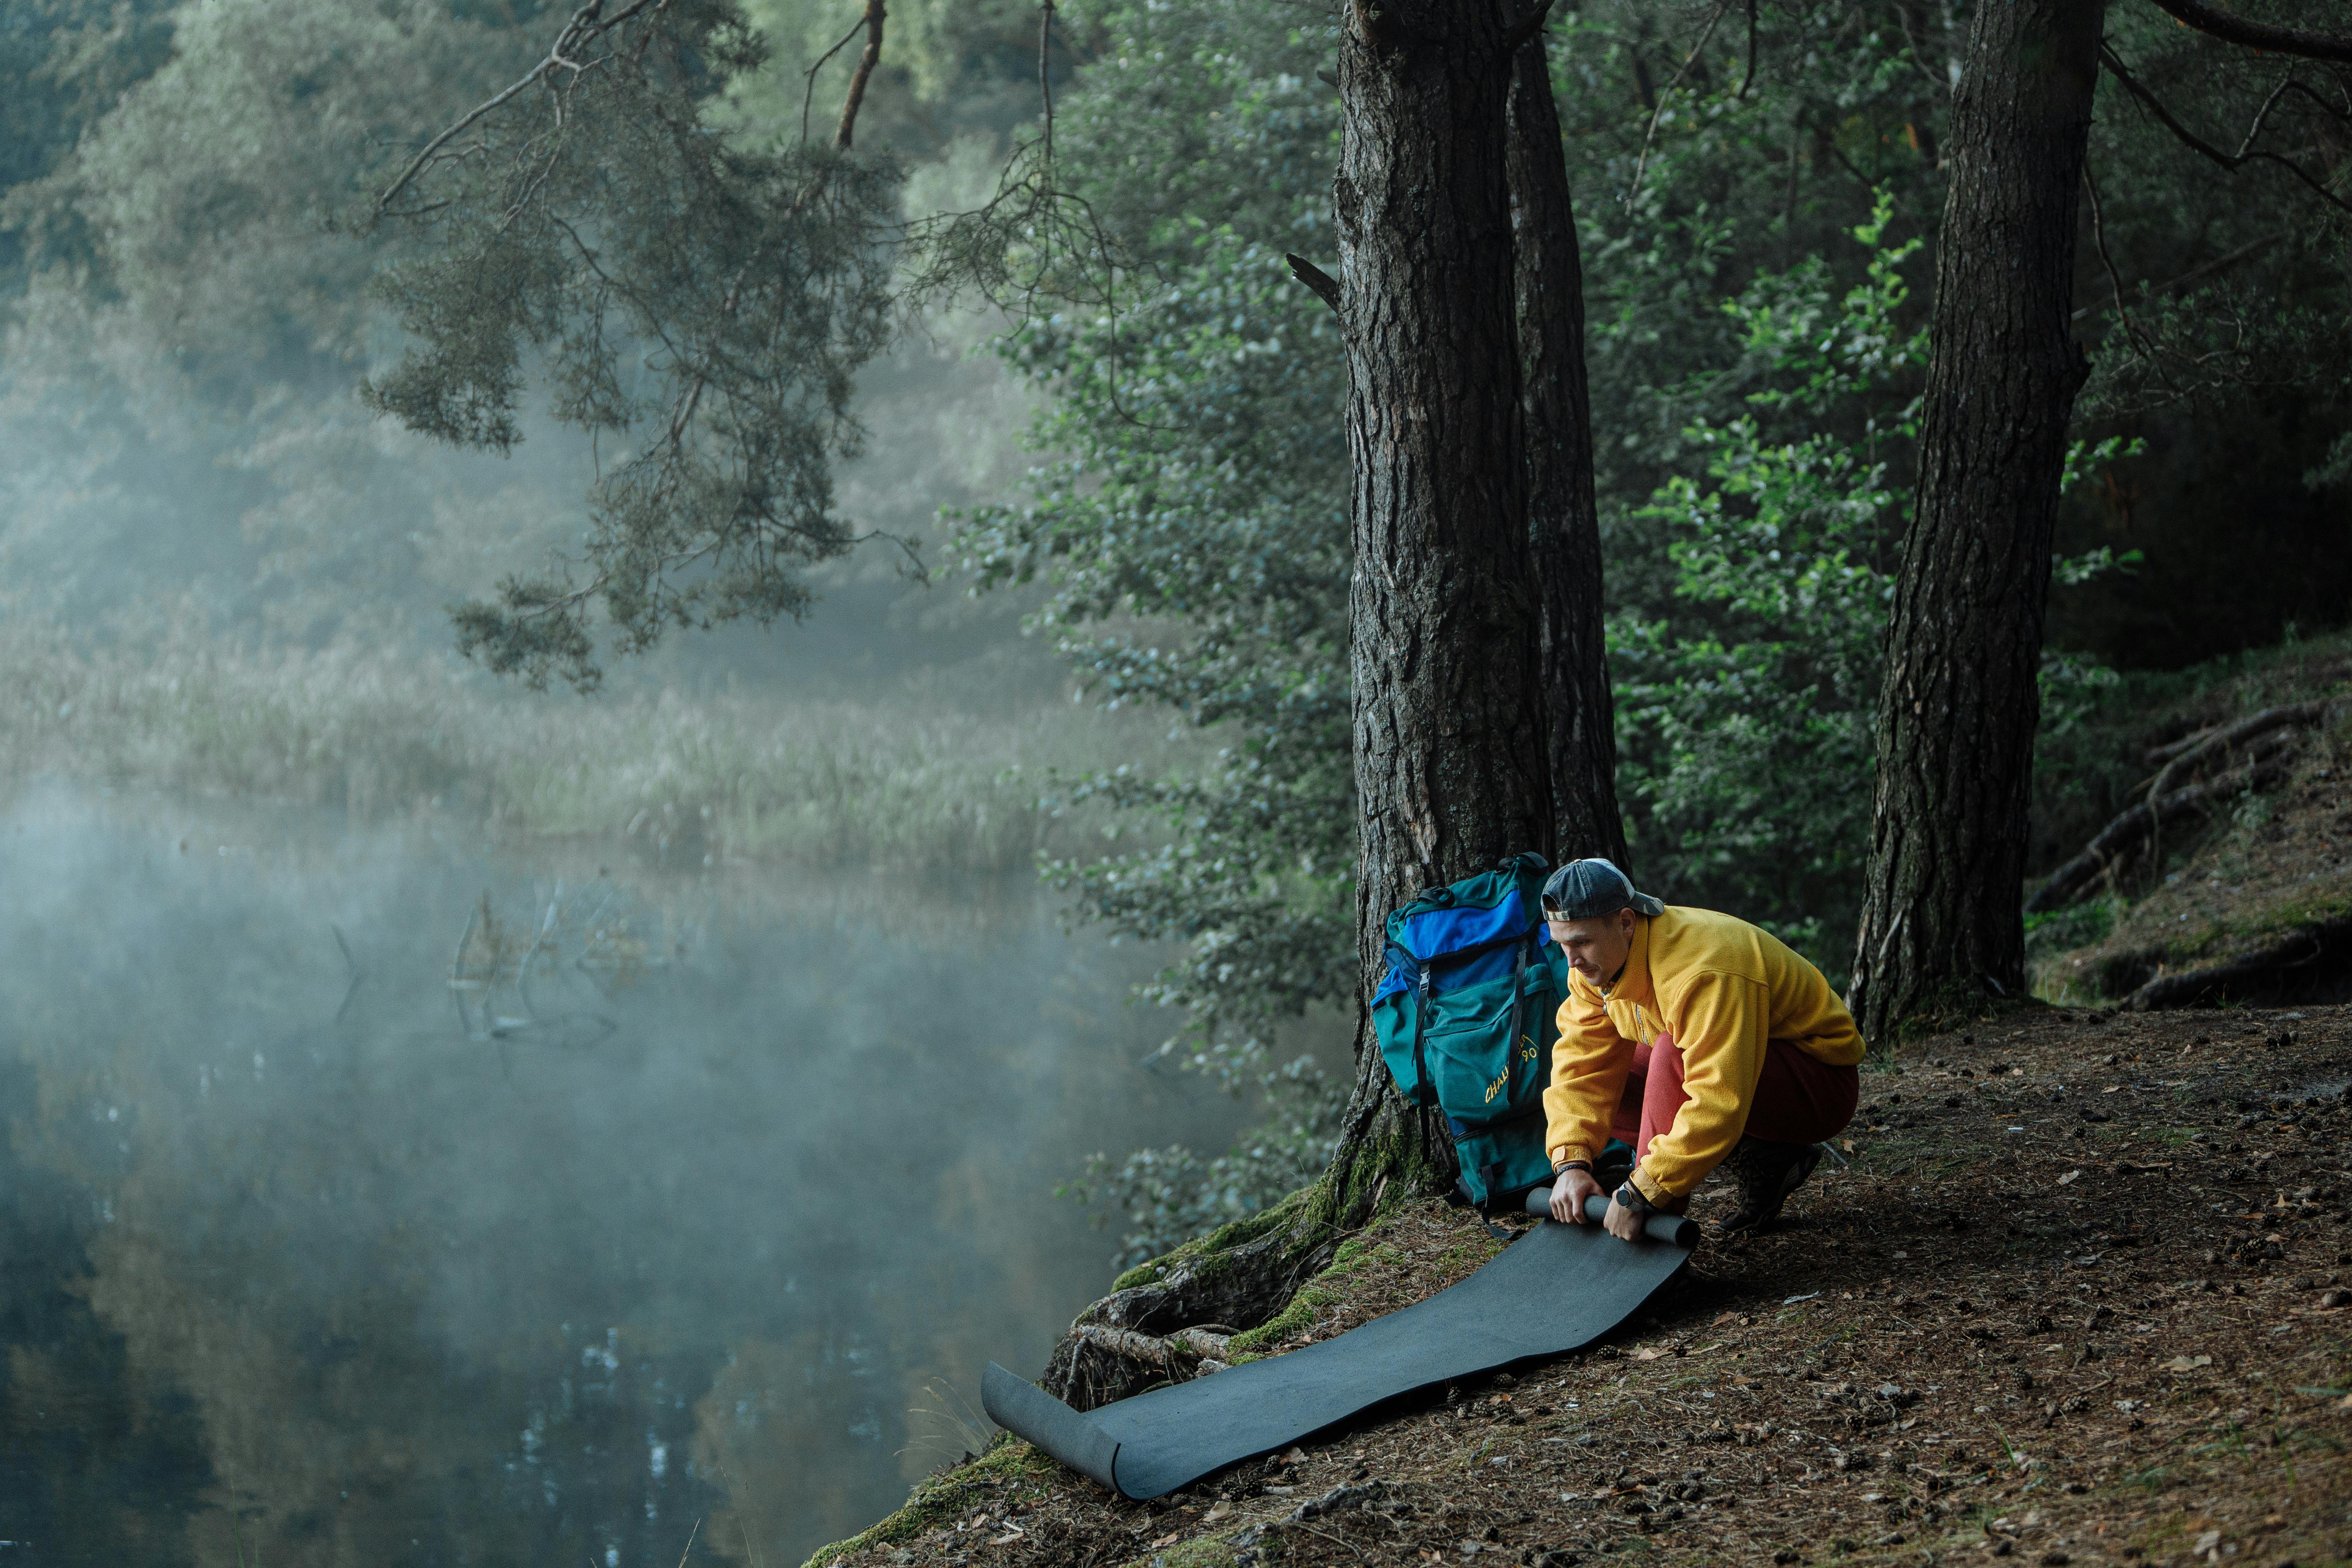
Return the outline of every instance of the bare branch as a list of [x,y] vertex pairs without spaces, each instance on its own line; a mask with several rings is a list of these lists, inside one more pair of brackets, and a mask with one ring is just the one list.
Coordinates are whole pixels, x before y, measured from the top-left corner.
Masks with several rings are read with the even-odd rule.
[[885,0],[867,0],[864,24],[866,34],[866,42],[850,85],[835,142],[836,149],[845,152],[851,149],[855,122],[871,76],[880,58],[884,35]]
[[[2111,284],[2113,308],[2126,334],[2146,362],[2162,376],[2164,373],[2155,343],[2143,333],[2125,305],[2123,283],[2110,254],[2105,231],[2103,204],[2087,158],[2082,169],[2082,180],[2089,200],[2095,248]],[[2166,375],[2168,388],[2178,393]]]
[[374,208],[380,216],[449,141],[555,70],[565,69],[577,74],[586,68],[565,52],[619,27],[650,6],[666,5],[669,0],[635,0],[608,20],[600,16],[604,0],[591,0],[574,13],[549,49],[548,55],[520,79],[461,118],[433,139],[377,198]]
[[1721,0],[1708,20],[1698,39],[1674,76],[1659,94],[1637,163],[1636,168],[1624,200],[1624,204],[1629,210],[1638,195],[1649,155],[1673,93],[1697,60],[1720,22],[1730,10],[1733,0]]
[[[2253,258],[2288,236],[2289,231],[2282,229],[2258,237],[2220,257],[2200,264],[2181,274],[2164,282],[2142,288],[2142,299],[2154,299],[2173,291],[2192,287]],[[2093,307],[2085,306],[2077,309],[2071,319],[2078,321],[2089,315]]]
[[2315,59],[2352,63],[2352,37],[2308,32],[2251,20],[2219,9],[2200,0],[2152,0],[2153,4],[2186,26],[2225,41],[2255,49]]
[[1296,254],[1286,253],[1286,259],[1295,278],[1307,287],[1336,312],[1341,310],[1341,294],[1339,283],[1313,263]]
[[804,98],[801,126],[800,142],[805,145],[808,134],[808,123],[812,107],[815,79],[822,68],[836,54],[857,36],[867,25],[862,16],[836,44],[824,52],[804,73]]
[[1050,75],[1050,47],[1055,5],[1053,0],[1042,0],[1038,46],[1038,73],[1043,106],[1043,130],[1042,158],[1050,166],[1053,152],[1054,108]]
[[[2186,145],[2226,171],[2233,173],[2252,162],[2267,162],[2283,167],[2333,206],[2352,214],[2352,204],[2340,197],[2291,159],[2264,150],[2228,153],[2191,132],[2144,85],[2134,77],[2111,47],[2103,43],[2100,51],[2102,63],[2137,101]],[[2266,115],[2271,105],[2266,100],[2262,112]],[[2251,143],[2253,132],[2250,132],[2247,141]]]
[[1735,96],[1742,100],[1746,98],[1754,79],[1758,50],[1758,0],[1747,0],[1748,43],[1746,68],[1741,84]]

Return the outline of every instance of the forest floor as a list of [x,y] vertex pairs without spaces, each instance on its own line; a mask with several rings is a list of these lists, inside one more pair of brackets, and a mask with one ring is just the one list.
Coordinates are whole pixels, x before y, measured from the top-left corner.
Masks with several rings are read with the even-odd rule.
[[[1171,1568],[1448,1563],[1956,1563],[1999,1556],[2041,1564],[2325,1564],[2352,1560],[2352,1189],[2345,1089],[2352,1067],[2352,1008],[2131,1013],[2033,1007],[1910,1046],[1865,1069],[1863,1110],[1842,1142],[1852,1167],[1816,1175],[1769,1235],[1702,1245],[1686,1271],[1618,1332],[1587,1352],[1455,1384],[1146,1504],[1118,1500],[1012,1437],[919,1485],[906,1509],[812,1561],[863,1568]],[[1474,1215],[1426,1201],[1391,1208],[1301,1295],[1312,1315],[1286,1350],[1420,1300],[1474,1269],[1503,1246]]]

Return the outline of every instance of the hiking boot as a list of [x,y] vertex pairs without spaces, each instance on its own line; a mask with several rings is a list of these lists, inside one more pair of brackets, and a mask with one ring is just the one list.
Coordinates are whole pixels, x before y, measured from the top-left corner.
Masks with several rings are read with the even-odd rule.
[[1818,1145],[1772,1142],[1745,1135],[1719,1168],[1730,1182],[1738,1203],[1723,1227],[1725,1235],[1762,1229],[1779,1215],[1788,1195],[1811,1175],[1822,1156]]

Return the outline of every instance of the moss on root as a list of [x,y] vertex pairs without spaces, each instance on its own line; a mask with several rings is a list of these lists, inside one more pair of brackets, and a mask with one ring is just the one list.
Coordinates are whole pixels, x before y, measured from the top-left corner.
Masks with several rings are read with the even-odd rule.
[[856,1550],[911,1541],[985,1504],[997,1510],[1033,1493],[1042,1499],[1053,1480],[1066,1474],[1055,1461],[1031,1445],[1007,1433],[1000,1433],[982,1456],[935,1473],[916,1485],[904,1506],[858,1535],[822,1547],[808,1559],[804,1568],[820,1568]]
[[1181,1264],[1191,1263],[1197,1273],[1207,1275],[1214,1272],[1217,1256],[1257,1239],[1307,1215],[1318,1184],[1297,1190],[1274,1205],[1181,1244],[1171,1252],[1125,1271],[1111,1283],[1113,1292],[1159,1282]]
[[1329,1265],[1297,1290],[1284,1309],[1258,1327],[1234,1336],[1227,1346],[1234,1362],[1260,1359],[1289,1337],[1312,1325],[1322,1310],[1338,1303],[1344,1297],[1339,1283],[1370,1261],[1403,1262],[1402,1255],[1386,1244],[1367,1236],[1355,1237],[1341,1244]]

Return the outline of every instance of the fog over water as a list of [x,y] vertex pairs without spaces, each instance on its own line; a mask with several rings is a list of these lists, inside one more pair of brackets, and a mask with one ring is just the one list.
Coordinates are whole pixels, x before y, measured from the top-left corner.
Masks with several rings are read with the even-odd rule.
[[7,1109],[1,1158],[0,1535],[34,1563],[675,1564],[698,1522],[695,1559],[788,1564],[897,1506],[908,1481],[963,1451],[952,1421],[987,1358],[1034,1371],[1069,1317],[1104,1287],[1109,1241],[1051,1190],[1091,1152],[1179,1140],[1223,1148],[1240,1114],[1197,1082],[1137,1066],[1168,1022],[1125,1002],[1158,955],[1062,931],[1050,897],[1024,874],[993,883],[727,867],[695,876],[622,862],[619,848],[520,852],[436,815],[362,829],[328,814],[43,786],[13,798],[0,819],[0,1090]]

